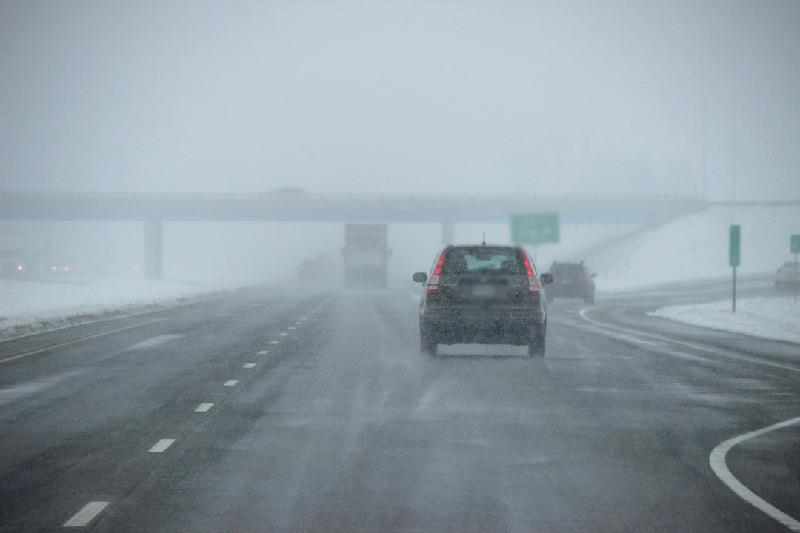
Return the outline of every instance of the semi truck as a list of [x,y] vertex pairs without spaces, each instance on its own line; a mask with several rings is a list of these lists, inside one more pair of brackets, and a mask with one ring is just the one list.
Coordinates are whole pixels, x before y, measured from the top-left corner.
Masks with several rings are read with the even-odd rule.
[[344,258],[344,281],[346,287],[381,288],[386,288],[388,273],[388,261],[391,251],[388,247],[388,228],[386,224],[345,224],[345,244],[342,251]]

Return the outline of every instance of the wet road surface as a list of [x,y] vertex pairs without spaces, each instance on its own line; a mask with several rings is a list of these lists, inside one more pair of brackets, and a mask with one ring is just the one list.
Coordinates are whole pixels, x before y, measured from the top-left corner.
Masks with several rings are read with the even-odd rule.
[[[546,357],[529,359],[523,347],[447,346],[435,358],[418,352],[417,299],[406,290],[333,292],[291,289],[251,289],[168,310],[90,324],[0,343],[0,531],[61,531],[74,527],[97,532],[402,531],[615,531],[788,531],[784,526],[737,495],[709,466],[711,451],[726,439],[800,416],[800,346],[681,325],[645,315],[661,305],[725,298],[726,286],[711,284],[602,297],[591,308],[576,300],[558,300],[551,306]],[[789,517],[800,518],[800,425],[790,425],[741,442],[729,450],[725,462],[734,478]],[[755,285],[748,290],[757,295],[769,289]]]

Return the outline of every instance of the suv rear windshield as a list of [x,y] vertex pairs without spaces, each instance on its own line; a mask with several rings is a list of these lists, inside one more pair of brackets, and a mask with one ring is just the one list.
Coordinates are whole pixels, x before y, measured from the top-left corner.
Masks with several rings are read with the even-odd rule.
[[524,272],[522,261],[517,249],[505,247],[495,247],[478,246],[474,247],[462,247],[450,249],[443,269],[445,274],[459,274],[483,272],[511,274],[520,274]]

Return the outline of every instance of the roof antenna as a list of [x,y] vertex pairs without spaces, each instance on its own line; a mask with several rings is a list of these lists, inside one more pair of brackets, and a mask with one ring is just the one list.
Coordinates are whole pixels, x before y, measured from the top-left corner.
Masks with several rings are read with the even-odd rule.
[[483,232],[483,238],[482,245],[485,246],[486,246],[485,232]]

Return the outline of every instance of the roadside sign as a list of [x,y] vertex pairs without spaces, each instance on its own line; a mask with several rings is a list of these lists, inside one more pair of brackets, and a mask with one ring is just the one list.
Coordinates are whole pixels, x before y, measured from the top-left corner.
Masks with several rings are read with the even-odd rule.
[[730,225],[729,248],[729,263],[731,267],[738,267],[740,264],[740,241],[741,233],[739,225]]
[[559,227],[559,217],[558,213],[530,213],[528,214],[515,214],[511,216],[511,239],[514,244],[521,244],[535,245],[547,243],[558,243],[560,238]]
[[736,274],[736,270],[740,263],[740,248],[741,234],[740,225],[731,225],[729,233],[729,263],[732,268],[732,313],[736,312],[737,283]]
[[790,240],[790,249],[794,256],[794,284],[793,282],[794,290],[794,303],[797,304],[798,298],[798,289],[800,289],[800,284],[798,281],[798,254],[800,254],[800,235],[791,235]]

